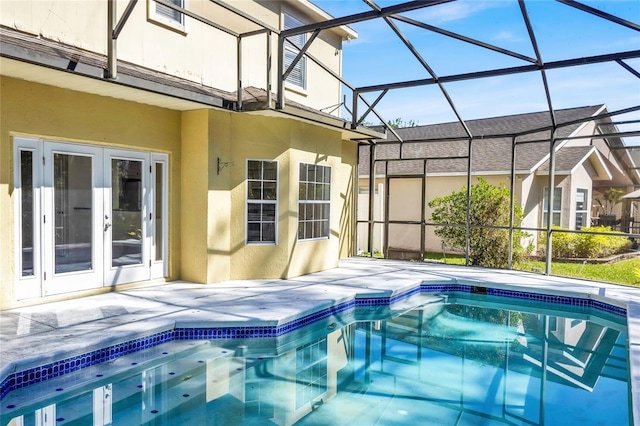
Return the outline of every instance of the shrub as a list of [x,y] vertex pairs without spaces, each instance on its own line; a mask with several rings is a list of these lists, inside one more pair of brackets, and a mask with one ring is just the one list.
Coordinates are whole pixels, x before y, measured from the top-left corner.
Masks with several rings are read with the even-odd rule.
[[[471,186],[471,198],[470,221],[471,225],[494,226],[504,227],[509,225],[509,212],[510,192],[503,184],[499,186],[491,185],[480,177],[477,184]],[[506,268],[508,264],[509,232],[507,229],[471,228],[469,258],[472,265],[500,268]],[[466,221],[467,199],[467,188],[463,187],[461,191],[442,197],[438,197],[429,202],[429,207],[434,209],[431,215],[431,221],[442,224],[463,225]],[[466,232],[464,226],[441,226],[436,226],[435,233],[450,247],[464,251],[466,244]],[[516,263],[525,259],[527,252],[521,245],[521,239],[530,235],[522,231],[513,230],[513,262]],[[523,216],[522,209],[516,204],[514,208],[514,227],[520,227]]]
[[[560,227],[552,228],[557,231],[553,233],[552,246],[552,256],[555,258],[600,258],[620,253],[631,246],[631,242],[623,233],[612,231],[611,227],[603,226],[598,226],[594,227],[584,227],[581,231],[590,232],[610,232],[622,235],[621,236],[588,234],[581,234],[562,232]],[[546,233],[543,233],[540,242],[542,245],[542,251],[544,254],[546,247]]]

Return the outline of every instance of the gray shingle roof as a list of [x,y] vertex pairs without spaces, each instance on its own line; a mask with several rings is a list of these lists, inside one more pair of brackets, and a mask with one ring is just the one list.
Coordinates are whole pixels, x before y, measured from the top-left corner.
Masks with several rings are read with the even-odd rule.
[[[576,147],[564,147],[557,151],[555,159],[555,168],[556,172],[566,172],[570,171],[580,163],[584,158],[593,148],[593,146],[580,146]],[[549,162],[547,159],[540,167],[538,170],[542,172],[549,172]]]
[[[457,158],[452,159],[444,157],[462,157],[468,155],[468,141],[464,129],[459,122],[449,123],[395,129],[404,142],[401,149],[398,143],[388,144],[380,139],[376,150],[376,159],[399,159],[402,148],[402,159],[428,158],[426,166],[427,173],[467,173],[467,158]],[[474,136],[472,147],[472,172],[510,172],[512,134],[530,132],[552,126],[548,111],[467,121],[467,125]],[[542,141],[533,143],[519,144],[516,149],[516,170],[530,170],[549,154],[551,134],[549,130],[544,130],[517,137],[519,141]],[[555,114],[557,123],[561,124],[592,117],[604,107],[597,105],[569,109],[557,110]],[[417,161],[412,161],[406,168],[398,164],[390,163],[389,173],[399,174],[420,173],[425,165],[416,166]],[[361,145],[360,150],[359,175],[367,175],[369,168],[369,148]],[[556,138],[562,138],[571,135],[582,124],[578,123],[558,128]],[[376,173],[384,173],[384,164],[378,163]],[[391,133],[387,141],[398,141]]]
[[[546,111],[527,113],[465,121],[474,138],[502,136],[510,136],[516,133],[530,132],[537,129],[550,128],[551,124],[550,114]],[[430,139],[461,138],[468,138],[462,125],[458,122],[445,123],[396,129],[397,134],[406,141]],[[593,116],[597,111],[601,109],[603,105],[598,105],[558,110],[555,111],[556,120],[558,125]],[[580,126],[576,124],[558,128],[558,137],[568,136]],[[550,134],[547,130],[536,135],[548,139]],[[390,133],[388,141],[397,141],[394,135]]]

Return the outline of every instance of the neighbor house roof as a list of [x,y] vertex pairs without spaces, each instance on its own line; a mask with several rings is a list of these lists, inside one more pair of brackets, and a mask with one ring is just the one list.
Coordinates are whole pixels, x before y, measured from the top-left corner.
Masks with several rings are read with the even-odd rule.
[[[514,134],[518,142],[531,141],[540,141],[535,143],[518,144],[516,148],[515,169],[517,173],[530,173],[542,165],[549,155],[551,134],[551,117],[547,111],[473,120],[465,122],[473,135],[471,171],[477,174],[500,174],[511,173],[511,148]],[[420,174],[424,168],[424,158],[428,158],[425,173],[433,175],[443,175],[466,174],[469,145],[468,137],[462,125],[458,122],[447,123],[403,128],[394,130],[405,141],[400,145],[395,135],[389,135],[388,143],[382,140],[376,140],[376,159],[397,160],[401,158],[406,161],[389,163],[389,174]],[[596,105],[554,111],[557,124],[572,123],[558,128],[556,138],[561,140],[574,134],[592,117],[605,110],[604,105]],[[365,146],[360,146],[359,175],[369,175],[369,149]],[[562,161],[574,161],[578,151],[567,151],[562,157]],[[376,173],[384,173],[384,164],[378,163]],[[560,148],[558,153],[568,148]]]
[[[612,175],[607,166],[603,158],[595,147],[591,146],[578,146],[576,147],[566,147],[562,148],[556,153],[555,162],[555,174],[560,175],[569,175],[574,173],[576,169],[588,160],[595,173],[594,179],[601,180],[608,180],[612,179]],[[549,175],[549,160],[547,159],[537,170],[540,174]]]

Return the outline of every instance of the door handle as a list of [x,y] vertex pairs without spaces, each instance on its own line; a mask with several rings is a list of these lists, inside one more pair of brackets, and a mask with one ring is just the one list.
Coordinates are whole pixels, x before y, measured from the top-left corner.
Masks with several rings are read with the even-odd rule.
[[106,222],[104,226],[104,230],[105,232],[109,230],[108,229],[111,227],[111,223],[110,222]]

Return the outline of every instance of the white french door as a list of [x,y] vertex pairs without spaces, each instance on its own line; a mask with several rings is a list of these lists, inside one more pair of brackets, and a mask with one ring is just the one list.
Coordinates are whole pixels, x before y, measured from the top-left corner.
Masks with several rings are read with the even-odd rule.
[[163,277],[167,275],[167,172],[168,156],[161,154],[21,138],[14,138],[16,220],[16,294],[19,299],[57,294]]
[[104,255],[105,285],[146,280],[150,279],[149,250],[148,244],[150,232],[150,205],[149,201],[150,189],[149,154],[107,149],[104,156],[105,179],[103,228],[104,238]]
[[103,267],[102,262],[103,247],[100,226],[103,207],[102,200],[103,172],[99,148],[51,142],[45,142],[43,146],[43,214],[42,218],[44,266],[43,271],[44,295],[70,292],[102,286]]

